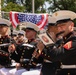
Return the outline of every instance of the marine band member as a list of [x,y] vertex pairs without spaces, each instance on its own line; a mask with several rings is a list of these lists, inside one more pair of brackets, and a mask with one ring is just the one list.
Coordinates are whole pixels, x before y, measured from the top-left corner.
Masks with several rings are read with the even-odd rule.
[[[1,34],[0,41],[0,75],[2,75],[4,74],[7,75],[7,74],[9,70],[6,68],[9,68],[11,64],[11,59],[9,54],[8,47],[10,43],[10,38],[8,34],[9,28],[9,27],[11,24],[12,23],[8,20],[1,18],[0,19],[0,36]],[[2,73],[3,73],[3,74],[2,74]]]
[[[56,61],[60,61],[62,66],[61,67],[60,71],[59,72],[58,70],[56,75],[75,75],[76,73],[76,66],[75,68],[76,62],[76,58],[75,60],[76,52],[76,45],[75,47],[76,41],[76,35],[73,31],[74,23],[72,20],[76,18],[76,13],[75,13],[71,11],[65,10],[61,10],[63,11],[58,11],[53,14],[54,15],[52,16],[57,18],[56,26],[57,24],[58,34],[61,33],[62,33],[60,36],[64,37],[59,39],[63,41],[61,41],[56,43],[53,50],[51,50],[48,48],[45,50],[44,50],[48,56],[49,54],[51,58],[52,63],[53,62]],[[68,67],[63,67],[66,65]],[[39,50],[41,49],[40,47]]]
[[[38,70],[41,68],[38,69],[38,68],[36,68],[36,66],[34,64],[33,65],[30,65],[30,63],[29,60],[31,60],[31,59],[33,52],[34,52],[35,48],[33,47],[32,49],[31,47],[28,46],[23,46],[23,44],[21,44],[16,46],[17,55],[15,54],[15,50],[13,48],[14,52],[12,54],[11,58],[13,58],[15,61],[18,62],[18,66],[17,66],[18,70],[15,72],[16,75],[21,75],[21,73],[23,73],[22,75],[25,74],[26,72],[30,73],[31,71],[30,70],[34,71],[36,69],[37,72],[35,72],[33,74],[35,74],[36,73],[36,75],[38,75],[41,72]],[[25,31],[25,35],[28,40],[27,42],[27,44],[31,44],[32,45],[33,44],[33,45],[36,44],[35,38],[36,39],[36,35],[39,30],[39,28],[34,24],[29,22],[26,22],[24,24],[25,25],[25,28],[22,29]],[[12,50],[11,47],[9,47],[10,48],[9,50]],[[18,57],[16,58],[16,57]],[[39,73],[37,74],[37,73]],[[33,63],[33,62],[32,62]],[[30,66],[29,65],[30,65]],[[29,70],[29,71],[28,70]],[[24,73],[23,72],[24,72]]]

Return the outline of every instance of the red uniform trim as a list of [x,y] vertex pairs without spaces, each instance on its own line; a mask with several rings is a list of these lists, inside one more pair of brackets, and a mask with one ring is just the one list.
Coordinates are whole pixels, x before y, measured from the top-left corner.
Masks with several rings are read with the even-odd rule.
[[68,49],[72,48],[72,41],[67,42],[66,45],[65,43],[63,47],[67,50],[70,50]]

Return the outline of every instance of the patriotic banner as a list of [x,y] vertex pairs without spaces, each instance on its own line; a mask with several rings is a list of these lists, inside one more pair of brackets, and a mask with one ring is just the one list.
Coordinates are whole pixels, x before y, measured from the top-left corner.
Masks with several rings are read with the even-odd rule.
[[31,22],[35,24],[41,29],[43,29],[47,24],[48,18],[48,14],[36,14],[30,13],[32,14],[26,13],[14,12],[10,12],[10,21],[11,21],[13,26],[16,28],[19,23],[22,22]]

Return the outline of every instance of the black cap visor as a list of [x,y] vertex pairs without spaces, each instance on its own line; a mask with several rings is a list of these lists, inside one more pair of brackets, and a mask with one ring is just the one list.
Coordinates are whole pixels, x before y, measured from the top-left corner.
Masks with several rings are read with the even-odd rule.
[[20,33],[17,35],[24,36],[24,34]]
[[0,24],[0,26],[5,26],[10,27],[6,24]]
[[69,21],[72,21],[70,18],[69,19],[65,19],[59,20],[56,22],[56,25],[63,23],[65,23]]
[[55,26],[55,23],[48,23],[47,27],[48,26]]
[[36,32],[38,32],[32,28],[27,27],[29,28],[22,28],[22,30],[26,31],[28,29],[28,30],[32,30]]

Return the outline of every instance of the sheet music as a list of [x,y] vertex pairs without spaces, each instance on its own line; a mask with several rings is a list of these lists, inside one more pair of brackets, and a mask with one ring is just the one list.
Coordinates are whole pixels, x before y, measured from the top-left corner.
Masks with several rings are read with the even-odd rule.
[[55,42],[45,33],[41,33],[43,34],[39,34],[38,36],[45,46],[46,45],[53,44]]

